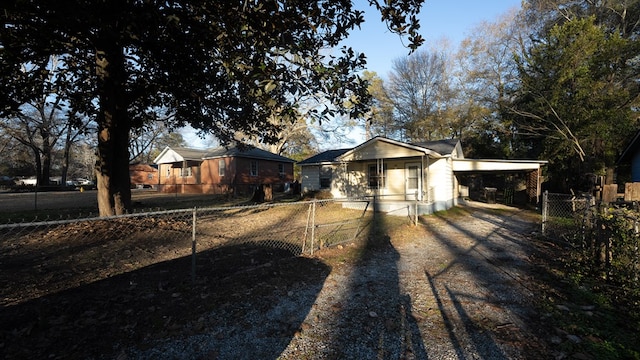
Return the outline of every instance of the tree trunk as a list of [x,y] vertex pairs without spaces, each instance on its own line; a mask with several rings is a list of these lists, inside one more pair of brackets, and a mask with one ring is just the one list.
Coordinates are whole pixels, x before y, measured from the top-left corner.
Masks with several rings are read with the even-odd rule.
[[51,147],[49,143],[49,139],[43,138],[42,153],[42,162],[41,177],[41,181],[38,185],[50,185],[51,169]]
[[98,127],[98,145],[96,167],[96,172],[98,195],[98,204],[100,216],[122,215],[131,211],[131,198],[130,181],[128,165],[129,153],[128,149],[130,125],[127,116],[127,101],[125,93],[125,74],[123,50],[114,43],[107,40],[102,48],[98,48],[96,55],[96,69],[98,80],[99,97],[101,109],[97,119]]
[[72,144],[71,137],[71,125],[70,122],[67,126],[66,130],[64,146],[63,155],[63,161],[61,175],[61,185],[66,187],[67,183],[67,179],[69,166],[70,152],[70,148]]
[[37,181],[36,186],[39,186],[43,184],[42,181],[42,163],[39,149],[35,146],[31,146],[31,148],[34,154],[35,165],[36,177]]

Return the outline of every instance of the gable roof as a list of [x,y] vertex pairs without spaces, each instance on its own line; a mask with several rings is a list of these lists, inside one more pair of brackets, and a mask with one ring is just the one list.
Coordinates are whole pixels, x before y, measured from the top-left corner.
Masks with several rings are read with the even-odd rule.
[[436,157],[440,157],[452,154],[460,144],[460,140],[456,139],[450,139],[413,143],[407,143],[386,138],[385,137],[377,136],[353,148],[337,149],[324,151],[297,163],[300,165],[315,165],[339,162],[342,158],[350,155],[359,150],[376,142],[382,142],[408,149]]
[[441,157],[442,155],[434,150],[419,146],[394,140],[379,136],[377,136],[349,150],[340,156],[340,159],[342,159],[352,155],[360,150],[373,144],[380,142],[406,149],[418,152],[423,154],[429,156]]
[[207,151],[207,152],[203,157],[203,159],[208,159],[224,157],[238,157],[268,160],[282,162],[287,162],[294,163],[295,161],[289,158],[272,153],[271,152],[254,147],[249,147],[249,146],[242,150],[235,146],[230,147],[218,147]]
[[181,147],[171,147],[167,146],[162,151],[154,160],[153,162],[157,164],[164,163],[172,163],[186,161],[200,161],[206,153],[206,150],[196,149]]
[[235,146],[225,147],[220,147],[205,150],[203,149],[196,149],[180,147],[167,147],[154,159],[154,163],[172,163],[186,161],[201,161],[207,159],[211,159],[223,157],[239,157],[284,162],[294,163],[294,160],[254,147],[247,147],[241,150]]
[[440,140],[423,142],[413,143],[413,145],[421,147],[432,150],[438,153],[443,155],[447,155],[452,154],[456,147],[460,141],[457,139],[447,139],[443,140]]
[[300,165],[316,165],[324,163],[333,163],[338,162],[338,157],[342,155],[348,151],[352,148],[347,148],[345,149],[327,150],[297,163]]

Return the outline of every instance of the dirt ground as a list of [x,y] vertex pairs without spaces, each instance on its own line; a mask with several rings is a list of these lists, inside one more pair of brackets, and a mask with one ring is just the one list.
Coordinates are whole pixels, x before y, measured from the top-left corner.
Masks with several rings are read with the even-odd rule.
[[[341,246],[317,253],[312,257],[294,257],[286,251],[247,244],[209,250],[198,256],[198,276],[193,283],[187,271],[192,260],[179,251],[185,245],[167,241],[151,249],[158,261],[140,268],[135,266],[136,257],[124,240],[107,238],[104,244],[57,244],[33,244],[33,251],[23,251],[0,241],[1,298],[0,319],[0,358],[11,359],[336,359],[537,359],[557,357],[548,345],[550,334],[536,305],[539,275],[547,270],[545,260],[553,254],[532,234],[538,228],[536,214],[524,210],[473,202],[443,214],[422,217],[418,226],[381,216],[366,243]],[[73,247],[101,260],[80,265],[76,262],[48,262],[56,253]],[[47,279],[48,288],[33,296],[15,294],[30,294],[28,280],[18,292],[14,283],[28,279],[31,274]],[[119,259],[100,259],[100,252],[110,246],[121,247]],[[76,286],[63,288],[55,286],[66,278],[78,279]],[[119,266],[125,271],[111,273],[106,270]],[[177,226],[169,223],[154,226]]]

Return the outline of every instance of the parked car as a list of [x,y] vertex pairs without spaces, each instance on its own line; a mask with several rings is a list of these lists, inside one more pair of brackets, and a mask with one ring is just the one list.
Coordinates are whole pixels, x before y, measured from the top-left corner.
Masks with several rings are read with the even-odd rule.
[[29,178],[20,178],[15,181],[16,185],[29,186],[36,186],[37,184],[37,178],[33,177]]

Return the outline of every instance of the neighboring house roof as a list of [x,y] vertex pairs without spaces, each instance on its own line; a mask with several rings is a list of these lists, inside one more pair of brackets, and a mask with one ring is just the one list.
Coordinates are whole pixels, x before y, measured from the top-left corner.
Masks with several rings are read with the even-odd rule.
[[207,159],[225,157],[241,157],[248,158],[261,159],[282,162],[295,162],[294,160],[272,153],[268,151],[253,147],[248,147],[242,150],[234,146],[228,148],[224,147],[220,147],[206,151],[208,152],[203,156],[203,159]]
[[351,150],[351,148],[346,149],[328,150],[306,159],[297,163],[300,165],[317,165],[325,163],[333,163],[338,162],[337,158],[347,152]]
[[241,150],[234,146],[229,148],[223,147],[219,147],[212,149],[197,149],[178,147],[166,147],[154,161],[155,164],[166,163],[172,163],[186,161],[201,161],[206,159],[210,159],[224,157],[242,157],[292,163],[296,161],[261,149],[251,147]]
[[207,150],[194,149],[190,148],[178,147],[171,147],[168,146],[154,159],[154,163],[158,164],[165,163],[172,163],[186,161],[201,161],[203,157],[207,152]]
[[413,145],[421,147],[432,150],[440,154],[445,155],[452,154],[460,141],[457,139],[448,139],[444,140],[440,140],[423,142],[413,143]]
[[640,150],[640,131],[638,131],[635,135],[631,142],[630,142],[624,150],[617,163],[620,164],[624,162],[628,162],[631,161],[632,157]]

